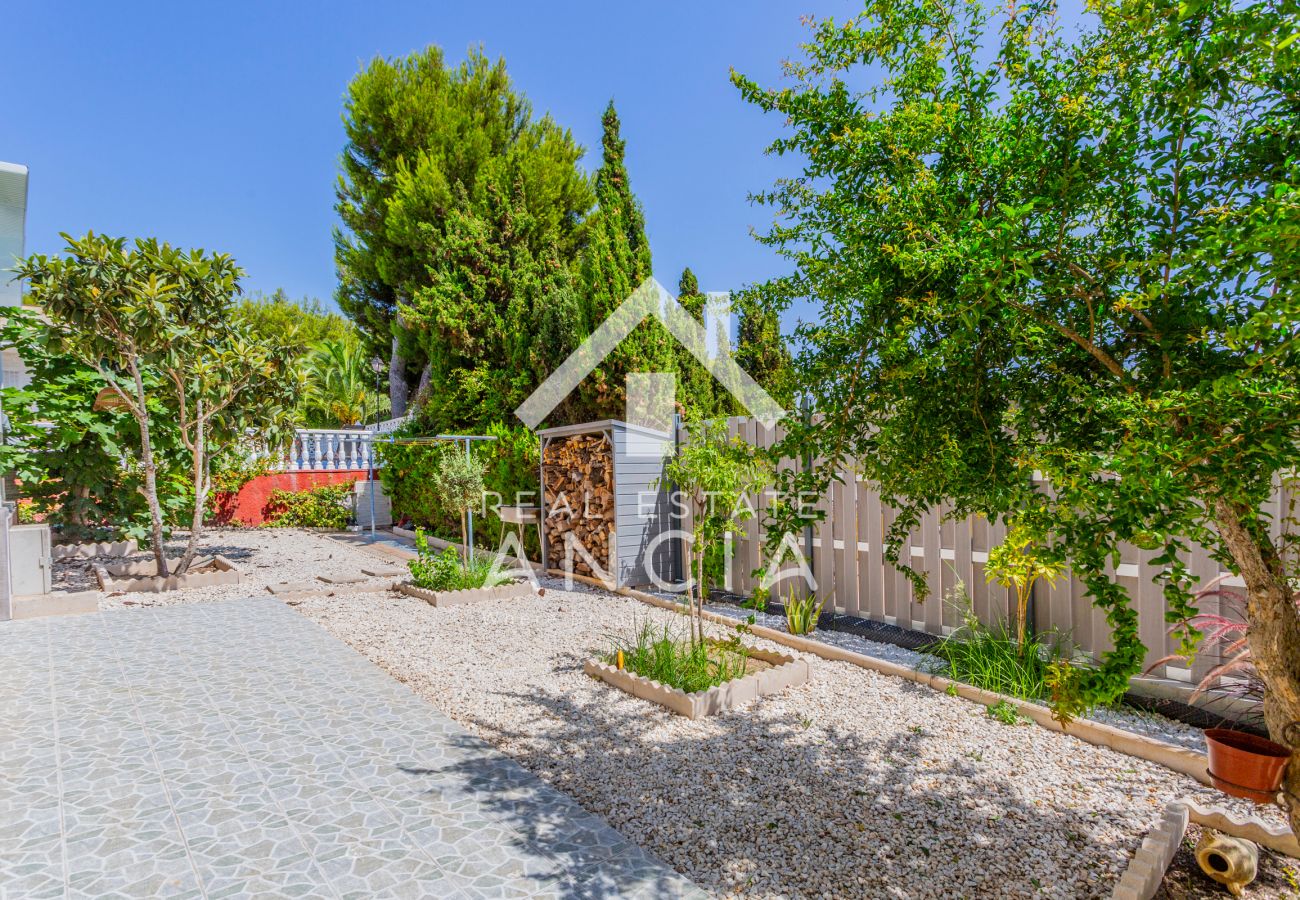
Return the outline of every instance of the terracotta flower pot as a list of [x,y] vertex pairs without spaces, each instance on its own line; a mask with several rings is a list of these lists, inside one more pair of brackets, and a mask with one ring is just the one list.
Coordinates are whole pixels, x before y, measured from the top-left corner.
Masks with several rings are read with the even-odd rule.
[[1284,771],[1292,752],[1281,745],[1248,733],[1216,728],[1205,731],[1208,754],[1208,770],[1215,787],[1227,794],[1261,803],[1272,803],[1279,789]]

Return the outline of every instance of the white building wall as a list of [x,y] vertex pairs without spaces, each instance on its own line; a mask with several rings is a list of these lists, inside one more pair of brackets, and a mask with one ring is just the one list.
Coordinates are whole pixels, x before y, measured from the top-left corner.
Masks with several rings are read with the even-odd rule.
[[[21,305],[22,299],[21,284],[12,278],[11,268],[17,259],[25,255],[25,227],[28,187],[28,170],[26,166],[0,161],[0,307]],[[0,386],[24,386],[30,381],[26,368],[14,349],[0,351]]]
[[21,285],[12,279],[12,273],[8,271],[15,263],[16,259],[25,255],[25,225],[27,201],[28,170],[26,166],[0,161],[0,306],[15,306],[21,304]]

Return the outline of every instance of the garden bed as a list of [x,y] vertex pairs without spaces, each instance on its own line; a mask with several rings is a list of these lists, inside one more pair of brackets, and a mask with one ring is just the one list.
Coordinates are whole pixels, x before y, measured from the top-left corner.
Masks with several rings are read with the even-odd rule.
[[116,564],[95,564],[94,569],[101,590],[109,592],[160,592],[239,584],[241,575],[234,563],[221,555],[196,560],[184,574],[157,575],[157,562],[153,559],[139,560]]
[[699,691],[687,692],[595,658],[589,658],[584,665],[585,673],[633,695],[665,707],[690,719],[719,714],[745,705],[755,700],[808,682],[809,668],[806,661],[784,654],[746,647],[745,675]]
[[[240,598],[267,591],[268,586],[291,582],[315,582],[321,591],[342,590],[316,581],[318,575],[336,576],[366,575],[365,588],[391,587],[393,575],[367,575],[366,569],[388,571],[392,563],[383,564],[380,559],[340,539],[296,529],[238,529],[218,528],[205,531],[199,553],[204,556],[223,556],[241,571],[239,584],[218,584],[163,592],[133,591],[102,593],[94,569],[95,565],[109,565],[125,562],[122,558],[101,557],[92,559],[70,558],[53,562],[53,584],[55,591],[92,591],[100,592],[99,609],[149,607]],[[177,534],[166,545],[168,557],[174,563],[184,551],[185,535]],[[137,553],[125,560],[152,566],[152,553]]]
[[[546,597],[519,603],[437,608],[405,596],[361,594],[306,598],[296,607],[472,730],[718,896],[988,897],[1106,897],[1168,802],[1182,797],[1279,819],[1164,768],[1042,728],[998,723],[981,706],[878,672],[804,655],[812,677],[804,687],[762,698],[744,709],[691,720],[586,676],[584,663],[638,618],[681,629],[684,618],[607,592],[545,579]],[[791,650],[761,639],[745,638],[757,649],[789,654]],[[735,630],[709,625],[711,636],[727,640]]]
[[406,595],[423,600],[432,606],[443,607],[472,604],[490,600],[517,599],[531,596],[535,593],[532,584],[526,581],[519,581],[490,587],[445,591],[435,591],[419,587],[409,582],[404,582],[399,585],[399,590]]

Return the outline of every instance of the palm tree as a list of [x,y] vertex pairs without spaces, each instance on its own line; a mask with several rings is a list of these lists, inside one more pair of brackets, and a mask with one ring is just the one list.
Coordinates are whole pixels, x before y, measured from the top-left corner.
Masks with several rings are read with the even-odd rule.
[[324,340],[314,345],[303,361],[306,384],[302,399],[302,411],[305,422],[311,427],[347,427],[363,423],[370,416],[387,410],[387,399],[377,395],[369,383],[372,376],[364,349],[354,337],[337,340]]

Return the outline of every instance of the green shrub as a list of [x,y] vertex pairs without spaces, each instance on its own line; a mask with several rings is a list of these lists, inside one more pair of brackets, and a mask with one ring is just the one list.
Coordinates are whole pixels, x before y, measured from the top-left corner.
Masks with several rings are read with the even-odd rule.
[[511,576],[503,572],[494,571],[493,558],[476,554],[467,561],[452,547],[436,553],[429,545],[423,529],[417,529],[415,542],[418,556],[408,563],[412,581],[416,586],[427,590],[446,591],[491,587],[509,581]]
[[688,693],[701,691],[745,675],[749,650],[736,638],[726,641],[692,641],[682,635],[674,634],[666,624],[658,631],[648,620],[638,626],[630,639],[613,639],[613,649],[605,655],[605,661],[616,666],[619,653],[623,655],[623,667],[634,673]]
[[354,482],[317,486],[304,491],[275,490],[271,493],[267,505],[268,527],[300,527],[341,529],[346,526],[351,512],[348,500],[353,490]]
[[818,599],[815,595],[811,594],[803,597],[796,597],[792,590],[785,598],[785,607],[788,632],[793,635],[806,635],[816,630],[820,616],[827,598]]
[[951,678],[988,690],[1030,700],[1045,699],[1050,693],[1048,677],[1051,666],[1065,657],[1060,648],[1069,643],[1054,632],[1044,635],[1027,636],[1021,643],[1009,622],[1002,621],[990,626],[983,625],[974,615],[963,586],[949,594],[949,599],[962,607],[963,625],[928,651],[946,663],[947,673]]

